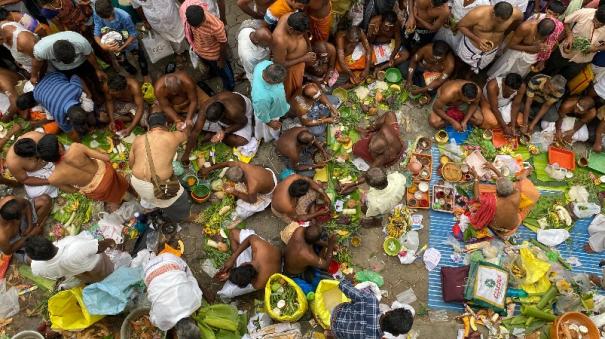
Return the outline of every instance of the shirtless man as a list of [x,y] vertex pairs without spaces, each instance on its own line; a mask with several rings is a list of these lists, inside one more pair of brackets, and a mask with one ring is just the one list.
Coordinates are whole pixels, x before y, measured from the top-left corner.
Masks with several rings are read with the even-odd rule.
[[480,126],[483,121],[483,117],[479,108],[482,96],[481,90],[474,82],[463,80],[449,80],[442,85],[437,92],[437,96],[433,106],[433,111],[429,117],[429,124],[436,129],[444,128],[447,124],[451,124],[454,129],[461,132],[465,131],[469,122],[476,126]]
[[0,44],[2,44],[9,49],[10,52],[17,65],[29,73],[32,71],[33,57],[33,50],[34,46],[38,40],[38,37],[20,24],[16,22],[8,21],[10,22],[3,22],[0,28]]
[[309,20],[306,14],[302,12],[293,12],[285,15],[281,17],[273,33],[273,43],[271,47],[274,62],[281,64],[286,67],[288,72],[284,84],[287,99],[289,99],[298,88],[302,87],[306,62],[314,62],[316,58],[315,53],[309,51],[310,47],[306,37],[309,30]]
[[431,41],[438,31],[450,17],[450,11],[447,0],[411,0],[407,2],[411,5],[411,12],[406,24],[406,35],[411,35],[411,38],[407,40],[407,49],[413,51]]
[[[558,111],[559,117],[555,124],[555,128],[556,132],[555,137],[558,140],[562,140],[568,143],[575,141],[587,141],[589,137],[588,125],[597,115],[594,99],[589,96],[580,97],[574,96],[575,97],[570,97],[561,103]],[[601,144],[601,139],[599,138],[594,144]]]
[[555,22],[548,18],[540,20],[529,20],[522,23],[516,28],[507,46],[507,49],[492,66],[488,72],[489,78],[492,78],[505,75],[509,73],[516,73],[523,77],[529,73],[532,66],[538,62],[538,54],[549,50],[546,41],[555,28]]
[[272,212],[284,222],[289,223],[296,221],[307,221],[322,215],[329,214],[330,208],[317,209],[320,198],[323,205],[330,206],[330,199],[320,185],[314,181],[308,178],[298,174],[293,174],[277,184],[273,194],[271,206]]
[[322,84],[330,87],[335,83],[330,81],[334,74],[336,63],[336,48],[331,43],[323,41],[313,41],[311,45],[312,51],[316,57],[314,61],[306,62],[305,69],[305,78],[317,84]]
[[369,73],[372,60],[372,50],[365,34],[358,26],[352,26],[345,31],[339,31],[336,35],[336,45],[338,65],[337,69],[341,75],[345,75],[346,83],[340,87],[349,88],[355,86],[365,80]]
[[7,69],[0,68],[0,96],[5,96],[8,100],[8,105],[0,107],[0,120],[7,122],[12,120],[19,111],[16,102],[18,95],[16,87],[18,82],[22,80],[18,74]]
[[52,199],[47,195],[42,195],[32,200],[11,196],[6,196],[0,199],[0,250],[6,255],[20,254],[20,259],[24,259],[24,253],[16,253],[20,250],[24,247],[27,238],[42,234],[44,230],[44,225],[46,220],[52,209]]
[[[330,158],[330,156],[323,146],[306,127],[295,127],[283,132],[277,141],[275,147],[278,154],[286,158],[288,162],[288,167],[296,171],[300,171],[304,173],[311,172],[310,177],[314,173],[313,169],[324,167]],[[318,150],[322,155],[325,161],[315,163],[314,157]]]
[[[409,89],[413,83],[416,87],[411,90],[411,94],[415,95],[422,94],[428,94],[433,96],[438,88],[453,74],[455,66],[455,58],[448,45],[443,41],[437,40],[420,48],[411,59],[407,70],[406,85]],[[428,77],[424,77],[427,72],[435,73]]]
[[[106,107],[110,130],[118,132],[117,134],[124,137],[130,135],[134,129],[141,121],[145,112],[145,104],[141,88],[141,84],[136,78],[131,76],[126,77],[116,74],[109,77],[108,81],[102,85],[106,100]],[[125,122],[130,122],[129,126],[122,130],[116,131],[115,120],[119,120]],[[131,110],[135,110],[134,116],[132,116]],[[119,116],[114,117],[115,113]]]
[[48,178],[54,169],[54,164],[46,162],[38,158],[36,152],[36,144],[45,134],[35,131],[30,131],[20,136],[14,144],[8,150],[6,156],[6,164],[10,172],[15,178],[19,182],[23,184],[28,197],[32,199],[45,194],[53,198],[57,197],[58,193],[57,188],[49,185]]
[[122,201],[129,187],[128,183],[124,177],[117,173],[112,166],[108,155],[91,149],[80,143],[72,143],[67,151],[54,135],[46,135],[38,141],[37,147],[39,156],[42,160],[55,163],[55,169],[48,179],[50,184],[68,193],[79,192],[90,199],[106,202],[108,211],[116,210]]
[[327,41],[329,37],[332,26],[332,7],[331,0],[310,0],[308,4],[305,8],[305,11],[309,18],[310,31],[312,40],[315,41]]
[[265,13],[267,9],[273,2],[273,0],[237,0],[237,5],[242,11],[250,16],[255,19],[263,20]]
[[[250,230],[231,229],[228,236],[233,253],[216,275],[215,278],[221,281],[226,281],[227,279],[241,289],[251,286],[254,290],[259,290],[264,289],[269,278],[275,273],[281,272],[281,250],[254,233],[254,231]],[[234,297],[242,294],[234,295],[232,294],[227,297]],[[251,292],[253,290],[245,290],[244,293]],[[220,290],[218,295],[221,296]],[[244,254],[241,258],[240,254]]]
[[[164,75],[157,80],[154,87],[155,91],[155,95],[159,103],[161,111],[166,115],[168,121],[176,123],[179,130],[184,130],[186,126],[192,127],[194,116],[197,114],[202,103],[206,101],[209,97],[203,90],[199,88],[191,77],[184,71],[176,71],[176,72]],[[186,112],[185,120],[183,120],[182,113]]]
[[384,14],[373,17],[370,21],[367,36],[368,42],[372,45],[376,59],[376,66],[375,71],[379,71],[391,67],[395,67],[409,58],[409,52],[401,47],[401,34],[400,25],[396,14],[392,11],[389,11]]
[[363,159],[372,167],[385,167],[390,166],[397,162],[401,157],[406,148],[402,142],[399,132],[399,126],[396,115],[392,112],[387,112],[380,117],[371,125],[366,129],[359,129],[361,133],[365,135],[362,139],[355,143],[352,150],[353,154]]
[[301,124],[305,127],[316,137],[323,141],[325,140],[325,135],[327,124],[337,122],[339,118],[339,113],[335,106],[339,103],[339,99],[334,96],[324,94],[319,86],[314,83],[307,83],[293,96],[290,102],[291,112],[295,114],[299,119]]
[[463,36],[459,43],[457,51],[458,56],[476,73],[488,66],[494,60],[496,53],[506,34],[509,30],[513,29],[515,25],[523,19],[522,13],[518,9],[513,7],[510,3],[504,1],[498,3],[494,6],[479,6],[472,10],[458,22],[457,27]]
[[[314,223],[308,227],[299,227],[295,230],[287,244],[284,255],[284,273],[292,278],[297,278],[302,279],[310,283],[318,272],[316,270],[327,270],[332,259],[336,243],[336,237],[332,234],[327,243],[321,240],[321,227]],[[322,248],[319,254],[315,251],[315,246],[321,246]]]
[[205,178],[210,172],[227,167],[230,167],[225,174],[228,180],[234,183],[235,187],[226,187],[225,192],[232,195],[237,198],[236,207],[236,218],[230,226],[236,226],[237,224],[255,213],[263,211],[271,202],[272,194],[277,184],[277,177],[272,169],[237,161],[228,161],[208,167],[202,167],[198,172],[201,177]]
[[[505,76],[501,76],[490,80],[486,83],[483,93],[484,97],[481,100],[481,109],[483,117],[483,122],[480,128],[489,129],[502,129],[503,133],[508,136],[518,135],[515,126],[521,126],[523,122],[523,116],[518,114],[527,88],[520,75],[515,73],[510,73]],[[512,121],[518,122],[514,125]]]

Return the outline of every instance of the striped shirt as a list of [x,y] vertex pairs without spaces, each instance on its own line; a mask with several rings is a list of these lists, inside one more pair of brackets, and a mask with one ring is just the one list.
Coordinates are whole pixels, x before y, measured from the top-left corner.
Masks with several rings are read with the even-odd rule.
[[191,27],[193,41],[191,45],[193,49],[201,58],[212,61],[218,60],[220,58],[221,48],[221,43],[227,43],[227,38],[223,22],[215,16],[205,11],[205,20],[203,24],[197,27]]
[[543,74],[535,74],[529,81],[526,96],[531,98],[535,101],[539,103],[555,104],[557,102],[562,98],[565,93],[565,89],[559,89],[553,88],[551,91],[546,85],[551,78],[550,76]]
[[59,72],[54,72],[46,74],[34,89],[34,96],[35,100],[49,111],[63,132],[68,132],[72,130],[72,126],[67,115],[67,111],[72,107],[80,104],[80,98],[82,94],[83,88],[80,78],[74,75],[70,78]]

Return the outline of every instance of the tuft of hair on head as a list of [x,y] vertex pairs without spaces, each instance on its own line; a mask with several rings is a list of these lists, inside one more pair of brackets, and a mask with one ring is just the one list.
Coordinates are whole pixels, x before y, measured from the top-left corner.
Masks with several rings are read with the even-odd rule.
[[22,138],[17,140],[13,146],[13,149],[16,155],[23,158],[29,158],[37,156],[37,145],[35,141],[30,138]]
[[104,19],[107,19],[113,16],[114,12],[114,8],[110,0],[96,0],[95,5],[94,3],[95,9],[95,11],[98,16]]
[[504,84],[514,90],[518,90],[521,86],[523,82],[522,78],[519,74],[515,73],[509,73],[505,76],[504,83]]
[[375,188],[383,188],[387,186],[388,182],[386,173],[384,169],[379,167],[372,167],[366,172],[364,176],[368,185]]
[[74,105],[67,110],[67,114],[74,130],[81,136],[88,134],[90,130],[89,125],[89,113],[84,110],[80,105]]
[[605,5],[598,7],[596,12],[595,13],[595,17],[601,24],[605,25]]
[[315,138],[314,135],[307,130],[302,130],[304,131],[299,132],[297,136],[297,142],[299,142],[301,144],[307,145],[311,143],[312,143]]
[[52,47],[54,56],[57,60],[64,64],[70,64],[74,62],[76,57],[76,53],[74,45],[70,41],[66,40],[58,40],[54,42]]
[[289,195],[293,197],[298,198],[304,196],[308,192],[310,188],[310,183],[303,179],[297,179],[292,182],[289,187],[288,190]]
[[301,33],[305,33],[309,31],[309,18],[304,12],[301,11],[297,12],[291,13],[287,20],[287,25],[295,31]]
[[179,320],[174,327],[175,331],[175,339],[199,339],[203,337],[199,329],[197,322],[191,317],[187,317]]
[[223,103],[219,101],[216,101],[212,103],[207,107],[205,114],[206,119],[211,122],[216,122],[220,120],[223,116],[224,115],[225,107]]
[[443,57],[447,55],[447,54],[450,50],[450,48],[448,44],[442,40],[435,40],[434,42],[433,40],[432,51],[434,56]]
[[381,329],[385,332],[387,332],[394,336],[397,336],[408,333],[411,329],[413,324],[414,318],[410,310],[403,308],[397,308],[384,314],[381,323]]
[[505,1],[502,1],[494,5],[494,12],[495,16],[503,20],[507,20],[512,16],[513,10],[513,6],[509,3]]
[[247,263],[231,269],[229,276],[229,281],[241,288],[244,288],[250,284],[257,277],[258,273],[256,269],[249,263]]
[[123,75],[116,73],[115,74],[109,75],[107,84],[110,90],[115,91],[123,91],[127,89],[127,79]]
[[48,261],[54,257],[56,248],[52,242],[43,236],[38,236],[29,237],[25,243],[25,251],[28,257],[33,260],[40,261]]
[[5,220],[8,221],[16,221],[21,219],[21,208],[19,204],[15,198],[14,198],[4,203],[0,209],[0,217]]
[[58,139],[56,135],[46,134],[38,141],[37,146],[37,156],[41,159],[48,162],[55,162],[59,161],[61,157]]
[[551,2],[550,2],[547,8],[554,13],[559,15],[563,14],[566,10],[566,6],[560,1],[556,0]]
[[462,86],[462,92],[465,98],[472,99],[476,99],[478,95],[478,87],[475,83],[471,82],[468,82]]
[[204,10],[201,6],[197,5],[189,5],[191,6],[187,7],[185,12],[187,21],[191,26],[196,27],[197,27],[203,24],[205,20],[205,14]]
[[166,126],[167,121],[165,116],[164,113],[160,112],[155,112],[150,114],[147,120],[150,129],[159,126]]
[[226,175],[227,179],[233,182],[241,182],[244,180],[245,176],[243,170],[238,166],[232,166],[234,167],[230,167],[225,173],[225,177]]

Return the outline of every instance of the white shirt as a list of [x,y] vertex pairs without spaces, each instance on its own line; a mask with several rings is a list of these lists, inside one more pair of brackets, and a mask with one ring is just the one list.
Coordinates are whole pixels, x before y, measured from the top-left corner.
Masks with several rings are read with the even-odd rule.
[[405,189],[406,179],[404,175],[398,172],[394,172],[387,175],[387,180],[388,182],[387,187],[381,190],[371,187],[368,192],[366,202],[367,206],[366,217],[372,217],[387,213],[400,203],[405,193]]
[[255,66],[261,61],[268,59],[270,54],[270,49],[261,47],[254,44],[250,39],[250,33],[255,32],[254,28],[248,27],[241,29],[238,35],[238,53],[242,66],[246,72],[246,76],[251,83]]
[[164,38],[169,41],[176,43],[180,43],[185,38],[184,31],[184,27],[181,21],[178,10],[179,10],[178,4],[173,0],[129,0],[133,7],[134,8],[142,8],[146,18],[153,30],[160,34]]
[[57,254],[51,259],[47,261],[40,261],[32,260],[31,267],[33,274],[51,279],[58,279],[64,277],[70,277],[93,270],[101,258],[97,253],[98,249],[98,240],[94,239],[91,234],[86,231],[75,236],[68,236],[53,243],[58,247]]

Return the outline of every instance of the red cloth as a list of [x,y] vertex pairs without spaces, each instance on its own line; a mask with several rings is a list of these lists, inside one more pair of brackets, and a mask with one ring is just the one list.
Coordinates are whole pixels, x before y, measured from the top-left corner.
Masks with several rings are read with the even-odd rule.
[[[358,157],[362,158],[366,162],[371,165],[374,159],[369,150],[369,145],[371,138],[375,133],[368,133],[367,135],[355,143],[352,148],[352,153]],[[401,150],[398,157],[389,163],[388,163],[383,166],[390,166],[399,160],[405,151],[406,149],[404,145],[402,145]],[[398,123],[394,123],[390,126],[396,134],[399,134],[399,127]]]
[[473,228],[477,230],[484,228],[492,222],[496,212],[496,195],[493,193],[480,193],[480,196],[478,200],[477,209],[471,214],[470,218],[470,222]]
[[457,107],[451,106],[453,107],[449,107],[446,111],[446,115],[447,115],[458,122],[462,122],[465,116],[465,113]]

